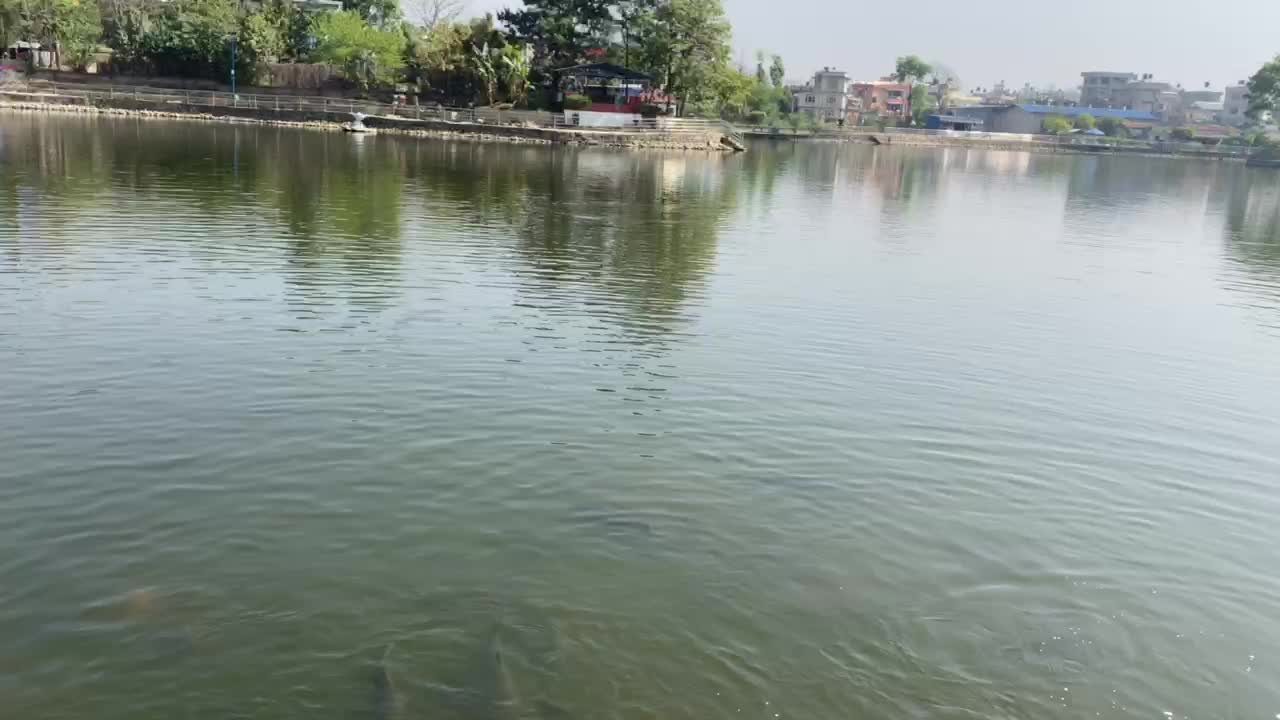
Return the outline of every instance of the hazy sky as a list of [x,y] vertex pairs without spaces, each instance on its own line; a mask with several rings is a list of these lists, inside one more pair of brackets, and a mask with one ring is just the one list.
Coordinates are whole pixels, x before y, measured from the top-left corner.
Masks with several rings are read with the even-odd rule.
[[[1096,69],[1153,73],[1157,79],[1193,87],[1209,80],[1216,89],[1249,76],[1264,62],[1280,52],[1280,0],[1237,0],[1230,2],[1199,0],[1150,1],[1081,0],[1059,3],[1042,3],[1026,0],[871,2],[833,2],[826,0],[722,0],[734,31],[735,58],[753,65],[756,48],[782,53],[791,80],[801,81],[826,64],[846,71],[856,79],[873,79],[891,71],[895,56],[911,53],[949,65],[968,87],[989,86],[1001,80],[1014,87],[1026,82],[1072,87],[1079,85],[1081,70]],[[469,10],[474,13],[520,4],[520,0],[471,0]]]

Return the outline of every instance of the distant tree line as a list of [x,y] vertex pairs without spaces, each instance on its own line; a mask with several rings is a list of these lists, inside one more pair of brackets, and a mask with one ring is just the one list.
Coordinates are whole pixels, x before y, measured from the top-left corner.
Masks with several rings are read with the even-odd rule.
[[16,40],[35,42],[55,52],[57,65],[84,68],[109,51],[111,70],[118,72],[226,80],[234,63],[240,82],[253,85],[271,63],[321,63],[334,66],[351,85],[366,93],[406,82],[422,93],[455,102],[508,103],[518,106],[546,104],[548,98],[541,91],[556,68],[592,61],[614,62],[651,75],[689,111],[744,120],[776,118],[791,111],[791,98],[784,85],[785,71],[781,57],[760,58],[754,73],[730,64],[731,29],[720,0],[525,0],[523,6],[472,19],[459,19],[460,0],[369,0],[343,0],[341,11],[318,10],[290,0],[169,0],[0,0],[0,38],[6,47]]

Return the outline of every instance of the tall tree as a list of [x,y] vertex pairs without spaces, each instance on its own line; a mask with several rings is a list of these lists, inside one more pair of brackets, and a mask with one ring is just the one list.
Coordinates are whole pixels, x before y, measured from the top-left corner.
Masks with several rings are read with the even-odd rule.
[[272,22],[270,17],[264,13],[254,13],[241,16],[237,35],[238,41],[237,72],[246,84],[256,84],[265,65],[269,63],[277,62],[285,52],[285,37],[279,26]]
[[768,82],[768,77],[764,62],[765,62],[765,55],[763,51],[757,51],[756,56],[757,65],[756,63],[755,77],[756,82],[763,85]]
[[659,0],[618,0],[614,6],[617,22],[618,33],[622,41],[622,64],[627,67],[650,69],[645,49],[653,37],[656,27],[656,13]]
[[772,83],[775,88],[781,88],[785,80],[785,68],[782,57],[778,54],[774,54],[771,60],[771,64],[769,70],[769,76]]
[[67,63],[78,66],[87,63],[92,56],[102,32],[99,7],[96,0],[3,0],[0,4],[0,33],[6,41],[5,48],[13,40],[32,40],[56,48],[58,64]]
[[165,5],[158,15],[152,19],[149,30],[142,35],[139,55],[148,62],[150,71],[161,74],[219,79],[225,77],[230,61],[227,39],[237,27],[237,8],[234,0],[179,0]]
[[507,29],[512,40],[530,45],[534,48],[536,62],[543,70],[577,63],[585,59],[587,50],[607,48],[608,40],[616,25],[611,0],[525,0],[523,10],[504,9],[497,17]]
[[1280,105],[1280,55],[1277,56],[1263,65],[1248,81],[1247,86],[1249,103],[1248,114],[1251,118],[1257,118],[1266,112],[1275,111]]
[[721,83],[721,88],[714,87],[713,79],[724,78],[728,71],[730,30],[720,0],[669,0],[658,10],[657,17],[659,29],[655,36],[653,54],[660,77],[665,79],[665,86],[679,98],[682,105],[692,102],[697,104],[717,95],[723,95],[723,87],[735,85]]
[[506,87],[508,99],[513,105],[521,106],[525,104],[528,91],[528,78],[530,73],[529,54],[525,46],[508,45],[501,49],[499,75]]
[[913,82],[922,78],[929,74],[931,67],[916,55],[908,55],[897,58],[896,62],[894,75],[899,82]]
[[465,68],[468,60],[468,40],[470,33],[469,27],[461,23],[439,23],[432,27],[426,28],[415,36],[410,51],[410,62],[420,81],[426,87],[434,87],[442,89]]
[[316,60],[340,67],[345,77],[366,91],[372,86],[393,82],[404,63],[402,53],[404,45],[403,37],[399,31],[382,30],[369,25],[355,11],[341,11],[320,16],[314,24],[318,44],[311,56]]

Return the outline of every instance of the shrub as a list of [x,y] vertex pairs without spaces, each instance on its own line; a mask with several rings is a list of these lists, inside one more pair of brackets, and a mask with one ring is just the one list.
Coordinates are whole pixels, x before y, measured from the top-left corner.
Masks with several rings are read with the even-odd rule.
[[1042,123],[1042,128],[1045,133],[1055,135],[1068,134],[1072,128],[1072,123],[1065,117],[1053,115],[1044,119]]
[[1096,121],[1096,127],[1108,136],[1117,137],[1122,137],[1128,132],[1120,119],[1113,116],[1104,116]]
[[591,101],[587,96],[579,94],[568,94],[564,99],[564,107],[568,110],[584,110],[589,109],[591,105]]
[[752,111],[747,114],[747,123],[753,125],[761,125],[765,123],[767,115],[764,111]]
[[404,39],[398,31],[386,31],[368,26],[358,13],[351,11],[339,11],[320,16],[315,22],[315,32],[318,42],[311,59],[338,66],[345,77],[365,91],[374,86],[392,84],[404,64],[402,54]]
[[1193,129],[1188,127],[1179,127],[1173,129],[1170,134],[1171,139],[1187,142],[1192,140],[1196,137]]
[[645,103],[640,106],[640,112],[643,117],[649,118],[662,116],[667,114],[666,108],[661,105],[650,103]]

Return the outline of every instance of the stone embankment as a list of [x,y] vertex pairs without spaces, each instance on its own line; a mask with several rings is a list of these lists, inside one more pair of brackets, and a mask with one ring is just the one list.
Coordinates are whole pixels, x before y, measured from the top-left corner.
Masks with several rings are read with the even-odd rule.
[[938,134],[923,132],[881,131],[854,129],[836,132],[802,133],[746,131],[745,136],[756,141],[800,141],[869,144],[888,147],[958,147],[1002,151],[1020,151],[1046,153],[1168,156],[1244,160],[1249,154],[1243,149],[1230,147],[1220,148],[1190,143],[1144,142],[1137,141],[1121,144],[1063,141],[1042,136],[995,133],[960,133]]
[[[372,116],[364,118],[364,124],[382,134],[480,141],[610,147],[614,148],[716,151],[731,150],[718,131],[666,133],[659,131],[620,131],[541,127],[525,124],[502,125],[487,123]],[[153,119],[173,119],[254,124],[338,131],[353,118],[346,112],[201,105],[170,101],[160,102],[123,97],[111,99],[81,97],[0,89],[0,110],[32,112],[58,112]]]

